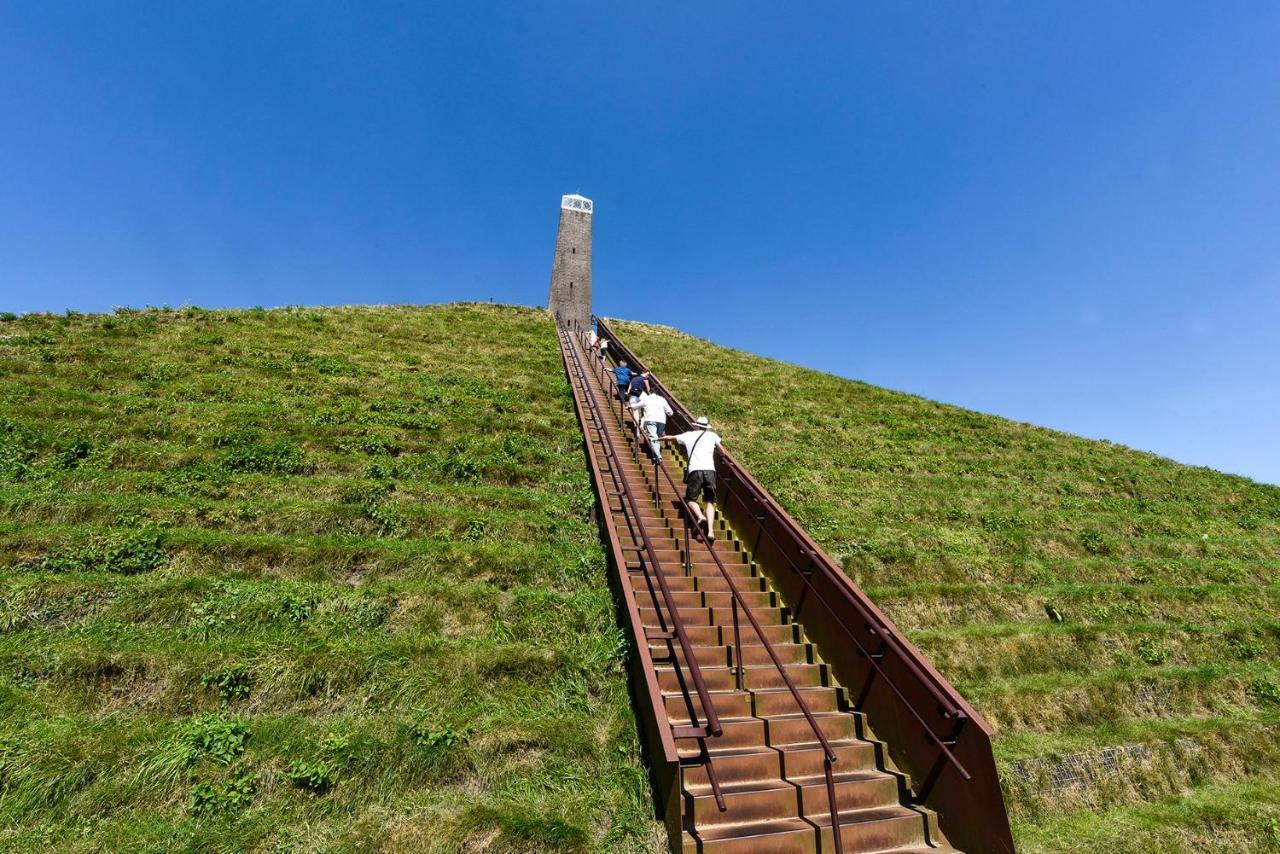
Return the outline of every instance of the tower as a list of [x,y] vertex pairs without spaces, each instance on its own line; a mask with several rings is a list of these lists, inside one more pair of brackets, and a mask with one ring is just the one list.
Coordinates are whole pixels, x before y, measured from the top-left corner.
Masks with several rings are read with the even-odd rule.
[[548,311],[575,330],[587,330],[591,325],[591,251],[593,202],[580,195],[562,195],[559,223],[548,301]]

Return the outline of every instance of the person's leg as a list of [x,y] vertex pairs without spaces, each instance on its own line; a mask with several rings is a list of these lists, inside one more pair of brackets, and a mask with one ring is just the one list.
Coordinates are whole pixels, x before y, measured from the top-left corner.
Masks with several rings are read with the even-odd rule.
[[717,482],[715,472],[707,472],[703,487],[703,497],[706,503],[705,515],[707,536],[709,541],[715,541],[715,530],[714,526],[716,509],[715,503],[717,498],[716,491]]
[[644,429],[652,456],[656,460],[660,455],[660,446],[658,438],[659,435],[658,430],[659,425],[655,422],[650,421],[644,423]]
[[700,485],[701,481],[699,472],[689,472],[688,476],[686,492],[684,497],[685,501],[696,524],[701,525],[704,520],[702,509],[698,506],[698,499],[701,489]]

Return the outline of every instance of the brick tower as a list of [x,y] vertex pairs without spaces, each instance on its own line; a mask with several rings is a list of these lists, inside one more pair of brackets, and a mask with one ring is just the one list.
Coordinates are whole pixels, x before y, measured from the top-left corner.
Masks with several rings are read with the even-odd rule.
[[591,251],[593,202],[585,197],[575,194],[563,196],[548,301],[548,310],[575,330],[587,330],[591,325]]

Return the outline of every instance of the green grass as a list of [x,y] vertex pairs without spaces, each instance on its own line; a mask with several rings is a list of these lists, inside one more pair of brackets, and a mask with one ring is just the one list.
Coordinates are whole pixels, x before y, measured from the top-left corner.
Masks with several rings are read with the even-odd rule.
[[667,328],[620,322],[616,329],[687,405],[712,419],[732,450],[997,728],[996,749],[1017,838],[1025,851],[1280,851],[1280,538],[1280,489],[1144,453],[939,404],[713,345]]
[[[640,851],[660,847],[623,670],[626,653],[606,579],[581,444],[550,321],[535,310],[463,304],[430,308],[137,311],[0,320],[0,847],[16,850],[211,850]],[[728,350],[658,328],[624,323],[620,330],[690,405],[715,419],[729,445],[997,727],[997,753],[1019,842],[1025,851],[1280,851],[1280,490],[1133,451],[1001,420]]]
[[6,850],[649,850],[658,839],[624,672],[625,654],[591,510],[593,499],[552,325],[542,311],[458,304],[433,308],[129,311],[100,316],[38,315],[0,321],[0,846]]

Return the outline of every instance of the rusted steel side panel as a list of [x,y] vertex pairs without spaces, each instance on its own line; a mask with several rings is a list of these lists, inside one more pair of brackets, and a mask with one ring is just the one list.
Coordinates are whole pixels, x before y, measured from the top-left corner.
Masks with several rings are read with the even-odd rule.
[[[990,726],[928,662],[843,571],[725,449],[720,449],[721,507],[759,563],[774,582],[800,623],[866,716],[876,736],[888,743],[893,761],[912,778],[913,791],[924,794],[923,803],[938,813],[942,830],[953,845],[972,852],[1014,852],[1012,836],[992,750]],[[627,359],[636,371],[648,368],[600,319],[600,335],[610,340],[613,353]],[[692,424],[692,415],[655,376],[655,382],[672,404],[675,430]],[[945,759],[930,733],[942,740],[956,739],[950,750],[963,771]],[[878,663],[884,675],[870,678],[874,668],[862,650],[877,653],[887,644],[887,651]]]
[[584,438],[584,450],[598,502],[600,525],[609,545],[610,582],[619,598],[622,621],[632,643],[633,652],[629,660],[630,682],[634,708],[642,731],[642,739],[653,777],[652,783],[658,795],[660,816],[666,825],[672,850],[678,850],[680,837],[680,808],[679,759],[637,604],[628,576],[620,538],[609,509],[608,492],[598,459],[593,452],[588,420],[566,354],[562,346],[562,359],[573,396],[575,410]]

